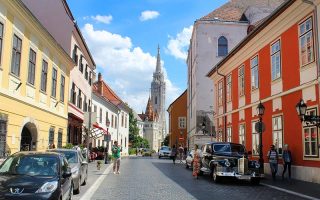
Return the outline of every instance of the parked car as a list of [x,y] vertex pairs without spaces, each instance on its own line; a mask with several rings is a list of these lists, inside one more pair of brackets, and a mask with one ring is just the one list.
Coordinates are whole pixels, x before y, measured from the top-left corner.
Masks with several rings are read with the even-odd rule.
[[252,152],[247,153],[245,148],[242,144],[223,142],[213,142],[205,144],[204,149],[202,155],[202,163],[201,172],[210,174],[215,182],[220,182],[224,178],[228,177],[245,180],[248,180],[255,184],[259,184],[261,176],[259,172],[260,165],[258,161],[248,159],[248,155]]
[[81,185],[85,185],[87,180],[88,174],[88,163],[85,158],[83,158],[81,151],[72,149],[51,149],[50,152],[56,152],[61,154],[65,156],[71,168],[73,183],[74,194],[78,194],[80,193]]
[[171,153],[171,148],[167,146],[162,146],[159,151],[159,159],[162,157],[170,157]]
[[143,148],[141,152],[142,154],[142,156],[152,156],[152,154],[151,150],[147,148]]
[[186,161],[186,166],[187,170],[189,167],[192,168],[193,168],[193,162],[194,150],[192,150],[187,154]]
[[71,170],[65,157],[59,154],[51,152],[37,152],[30,151],[26,152],[19,152],[12,155],[5,160],[0,166],[0,199],[19,199],[23,200],[34,199],[46,199],[51,200],[64,199],[72,199],[72,194],[73,188],[71,174],[72,176]]

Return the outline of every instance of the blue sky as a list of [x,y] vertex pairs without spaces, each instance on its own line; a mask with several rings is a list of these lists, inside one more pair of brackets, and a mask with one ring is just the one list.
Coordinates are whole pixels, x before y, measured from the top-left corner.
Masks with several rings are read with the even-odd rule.
[[97,71],[102,73],[104,79],[120,97],[139,113],[145,108],[149,94],[150,85],[152,78],[152,74],[155,69],[156,61],[157,45],[160,45],[161,58],[166,77],[167,89],[167,97],[166,102],[167,106],[187,88],[187,74],[186,55],[192,31],[192,26],[195,20],[207,14],[227,2],[227,0],[123,0],[67,0],[71,10],[85,38],[91,52],[97,65]]

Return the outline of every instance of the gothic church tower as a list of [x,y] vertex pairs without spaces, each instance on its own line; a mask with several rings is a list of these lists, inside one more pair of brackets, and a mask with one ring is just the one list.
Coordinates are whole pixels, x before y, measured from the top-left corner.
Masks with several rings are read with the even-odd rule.
[[165,134],[166,136],[166,120],[165,113],[166,115],[165,108],[166,87],[166,84],[164,80],[164,76],[161,67],[160,53],[160,49],[158,45],[158,47],[156,69],[154,73],[153,74],[153,80],[151,84],[151,96],[152,106],[155,114],[159,117],[158,120],[160,135],[160,137],[163,141]]

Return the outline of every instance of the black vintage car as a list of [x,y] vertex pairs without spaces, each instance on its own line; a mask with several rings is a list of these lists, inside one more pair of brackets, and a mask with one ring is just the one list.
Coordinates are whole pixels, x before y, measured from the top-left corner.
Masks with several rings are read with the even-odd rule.
[[0,199],[25,200],[45,200],[67,200],[72,199],[72,195],[73,187],[71,175],[72,175],[71,170],[66,159],[60,154],[48,152],[34,152],[19,152],[12,155],[3,162],[0,167]]
[[252,160],[248,160],[248,154],[246,151],[245,146],[236,143],[220,142],[213,142],[205,144],[203,151],[201,160],[202,162],[201,173],[208,173],[212,177],[215,182],[220,182],[224,178],[228,177],[233,178],[247,180],[251,181],[254,184],[259,184],[261,176],[259,172],[260,165],[258,161]]

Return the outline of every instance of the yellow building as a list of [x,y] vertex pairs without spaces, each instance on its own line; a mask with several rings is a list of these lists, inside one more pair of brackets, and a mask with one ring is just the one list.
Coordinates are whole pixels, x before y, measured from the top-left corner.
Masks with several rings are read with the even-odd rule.
[[68,112],[67,106],[68,100],[69,76],[71,68],[75,65],[70,57],[31,13],[20,0],[13,1],[0,1],[0,157],[22,150],[43,150],[48,148],[49,144],[53,144],[57,147],[65,145],[66,143]]

